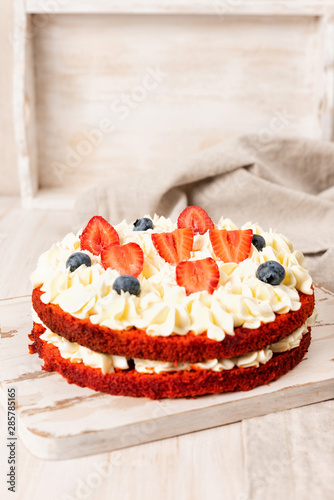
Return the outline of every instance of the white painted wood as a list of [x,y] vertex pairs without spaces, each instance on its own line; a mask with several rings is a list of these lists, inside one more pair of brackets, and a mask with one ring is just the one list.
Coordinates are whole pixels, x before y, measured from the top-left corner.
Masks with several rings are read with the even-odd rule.
[[143,398],[115,397],[70,385],[57,373],[46,373],[40,370],[40,362],[36,354],[32,356],[27,353],[27,334],[31,326],[30,311],[30,297],[0,301],[2,324],[1,399],[4,404],[7,387],[16,386],[19,395],[18,426],[21,439],[33,454],[44,459],[62,459],[104,452],[225,424],[269,413],[325,400],[334,396],[334,314],[334,294],[317,287],[316,293],[319,315],[317,323],[313,330],[313,341],[305,359],[293,370],[268,386],[259,387],[249,392],[211,395],[195,399],[163,400],[153,401]]
[[131,13],[188,14],[192,13],[203,14],[244,15],[258,14],[263,15],[269,14],[290,15],[320,15],[329,10],[333,10],[333,5],[332,0],[213,0],[197,0],[193,2],[190,0],[127,0],[123,2],[116,0],[56,0],[52,1],[40,0],[27,0],[27,12],[32,13],[106,13]]
[[[42,188],[86,188],[105,179],[155,167],[161,171],[170,164],[226,139],[244,132],[256,132],[267,136],[281,133],[314,137],[322,137],[320,107],[324,108],[323,95],[322,41],[323,27],[317,18],[232,18],[223,22],[216,16],[140,16],[92,16],[68,15],[51,17],[48,25],[37,33],[35,43],[37,93],[39,97],[37,108],[40,183]],[[163,74],[155,80],[149,76],[157,67]],[[152,90],[143,89],[147,76]],[[106,133],[102,126],[109,121]],[[129,105],[120,102],[129,98]]]
[[253,499],[290,500],[301,499],[305,500],[318,498],[330,500],[332,496],[334,477],[332,473],[332,465],[334,442],[333,427],[331,413],[334,408],[334,401],[329,401],[321,404],[311,405],[280,413],[271,414],[261,418],[252,419],[242,422],[245,449],[248,490],[245,499]]
[[334,15],[327,14],[326,16],[320,18],[320,22],[322,26],[323,38],[323,48],[322,63],[324,72],[323,83],[323,90],[320,109],[322,114],[322,128],[324,132],[323,137],[326,140],[334,140]]
[[25,208],[31,208],[31,202],[38,188],[37,157],[35,124],[36,126],[35,112],[34,71],[33,40],[30,29],[31,17],[26,14],[24,0],[15,0],[14,5],[14,27],[13,40],[14,58],[13,91],[13,104],[14,126],[16,138],[18,158],[18,165],[22,203]]
[[[71,209],[77,196],[93,184],[152,167],[162,172],[169,164],[235,135],[249,132],[267,135],[283,133],[332,140],[334,117],[334,2],[330,0],[251,1],[241,0],[168,0],[130,0],[123,2],[112,0],[83,1],[73,0],[15,0],[15,41],[14,103],[19,172],[23,205],[30,208]],[[138,89],[148,77],[147,70],[159,66],[164,75],[153,90]],[[119,99],[130,94],[138,97],[138,101],[131,98],[128,110],[121,113]],[[98,140],[94,142],[89,132],[98,129]],[[35,83],[37,99],[35,104],[34,93]]]
[[17,153],[14,132],[13,105],[13,48],[12,44],[13,34],[14,16],[13,1],[5,1],[1,3],[0,28],[0,56],[1,66],[0,89],[0,148],[1,152],[0,173],[0,195],[20,195],[17,161]]
[[[48,500],[80,500],[86,493],[88,500],[146,500],[154,496],[160,500],[169,500],[177,498],[181,500],[198,500],[209,497],[213,500],[222,500],[221,491],[226,499],[244,500],[243,494],[247,491],[247,472],[245,468],[245,453],[244,438],[241,423],[231,425],[159,441],[108,453],[62,461],[44,461],[32,456],[19,439],[18,444],[18,491],[16,496],[21,500],[41,500],[47,496]],[[0,477],[0,488],[2,498],[6,499],[4,477],[3,473]],[[0,426],[5,423],[5,414],[0,404]],[[8,470],[4,454],[2,471]],[[286,486],[291,486],[291,481]]]
[[[17,497],[21,500],[41,500],[47,496],[48,500],[70,500],[82,498],[84,493],[89,500],[146,500],[152,497],[162,500],[201,500],[208,498],[212,500],[244,500],[268,498],[278,500],[298,498],[306,499],[312,498],[331,499],[334,484],[332,461],[333,438],[332,434],[332,416],[334,401],[329,401],[252,419],[216,428],[102,454],[69,460],[56,461],[43,461],[31,455],[19,438],[18,445],[18,470],[19,476]],[[5,414],[0,404],[0,433],[2,424],[5,431]],[[0,491],[5,492],[4,473],[0,477]],[[3,472],[7,466],[4,452],[0,457]]]

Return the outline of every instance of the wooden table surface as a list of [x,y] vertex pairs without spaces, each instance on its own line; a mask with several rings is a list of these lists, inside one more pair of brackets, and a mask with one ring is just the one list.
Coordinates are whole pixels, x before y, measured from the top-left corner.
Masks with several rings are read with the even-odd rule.
[[[334,433],[333,416],[334,404],[333,400],[246,420],[217,428],[94,456],[54,462],[40,460],[32,456],[19,439],[17,446],[17,490],[15,494],[8,492],[4,475],[7,470],[6,417],[4,410],[0,409],[0,433],[1,442],[0,465],[0,499],[17,498],[24,500],[118,499],[122,500],[173,499],[245,500],[332,499],[334,490]],[[38,256],[73,227],[72,215],[67,212],[23,211],[17,198],[4,198],[0,199],[0,300],[11,297],[28,295],[31,291],[29,276],[36,264]]]

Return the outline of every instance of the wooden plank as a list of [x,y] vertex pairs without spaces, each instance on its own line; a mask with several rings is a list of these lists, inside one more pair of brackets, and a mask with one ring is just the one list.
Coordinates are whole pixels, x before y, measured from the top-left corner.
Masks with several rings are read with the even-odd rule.
[[[334,401],[328,401],[320,404],[305,406],[294,410],[268,415],[262,418],[246,420],[241,424],[245,435],[246,465],[249,490],[247,498],[256,499],[268,498],[272,500],[293,499],[310,499],[315,498],[330,499],[333,491],[334,479],[332,472],[332,463],[334,440],[331,415],[334,408]],[[309,476],[315,479],[308,481]],[[314,459],[318,453],[318,459]]]
[[25,208],[31,208],[31,202],[38,188],[37,156],[36,145],[35,93],[33,43],[33,37],[34,33],[31,27],[31,16],[27,16],[25,9],[25,0],[15,0],[14,5],[14,32],[13,37],[14,57],[13,80],[13,103],[14,125],[16,139],[18,159],[18,168],[22,203]]
[[13,386],[17,388],[19,403],[18,413],[20,436],[30,451],[38,457],[46,459],[60,459],[99,453],[217,426],[269,413],[329,399],[334,396],[334,341],[334,294],[317,287],[316,293],[319,315],[317,323],[313,330],[313,340],[306,358],[292,371],[269,386],[259,387],[250,392],[210,395],[195,399],[166,400],[152,401],[142,398],[115,397],[70,385],[56,373],[45,373],[40,370],[40,362],[37,355],[30,356],[27,351],[27,334],[31,326],[30,311],[30,301],[24,298],[0,302],[2,323],[1,398],[4,404],[7,387]]
[[45,13],[49,14],[72,13],[88,13],[92,14],[101,13],[105,14],[116,13],[133,13],[140,14],[144,13],[165,14],[209,14],[232,15],[319,15],[329,11],[333,10],[333,4],[331,0],[288,0],[284,1],[278,0],[217,0],[213,1],[203,0],[196,0],[196,2],[189,0],[170,0],[166,1],[156,0],[127,0],[125,3],[118,0],[87,0],[84,2],[81,0],[58,0],[48,2],[44,0],[27,0],[27,12],[32,13]]

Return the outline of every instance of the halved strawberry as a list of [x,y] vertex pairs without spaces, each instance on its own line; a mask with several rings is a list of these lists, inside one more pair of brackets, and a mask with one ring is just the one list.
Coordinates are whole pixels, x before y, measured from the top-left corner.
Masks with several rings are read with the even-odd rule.
[[211,295],[216,288],[217,288],[220,276],[219,269],[215,261],[211,258],[204,259],[191,261],[184,261],[179,263],[176,268],[176,280],[179,286],[185,287],[187,295],[200,291],[207,290]]
[[193,231],[189,228],[182,229],[177,229],[172,232],[166,233],[152,233],[151,237],[154,245],[160,256],[170,264],[176,264],[182,260],[186,260],[190,258],[193,245]]
[[207,230],[215,228],[211,219],[205,210],[200,207],[196,206],[188,206],[179,216],[177,223],[178,228],[192,228],[195,233],[204,234]]
[[184,228],[182,229],[177,229],[172,232],[175,248],[176,246],[177,253],[179,260],[178,262],[190,259],[191,253],[193,246],[193,242],[194,234],[192,228]]
[[142,272],[144,261],[144,254],[140,246],[135,243],[131,242],[123,245],[111,245],[101,251],[101,259],[104,269],[111,268],[119,271],[121,275],[131,275],[136,277]]
[[229,231],[224,229],[221,230],[217,229],[211,229],[209,234],[212,246],[216,257],[224,262],[232,262],[239,263],[249,257],[253,233],[252,229],[242,230],[233,230]]
[[111,245],[119,244],[119,237],[117,232],[112,225],[109,224],[103,217],[99,216],[93,216],[90,220],[80,236],[79,235],[80,241],[81,250],[88,250],[95,255],[99,255],[103,249]]

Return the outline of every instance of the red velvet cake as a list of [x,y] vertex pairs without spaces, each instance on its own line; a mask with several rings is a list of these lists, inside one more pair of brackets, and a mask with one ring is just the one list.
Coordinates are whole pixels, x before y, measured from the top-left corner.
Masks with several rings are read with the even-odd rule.
[[146,397],[154,399],[184,397],[231,391],[245,391],[272,382],[292,369],[301,361],[310,344],[311,328],[315,318],[313,285],[302,254],[281,234],[271,231],[265,232],[256,224],[247,223],[239,228],[223,217],[215,224],[201,207],[186,207],[175,223],[163,217],[144,217],[129,225],[124,221],[114,227],[101,217],[95,215],[77,235],[71,233],[40,256],[37,268],[31,277],[33,286],[32,300],[34,326],[29,338],[34,341],[30,352],[37,352],[44,361],[43,369],[58,372],[71,383],[115,395]]

